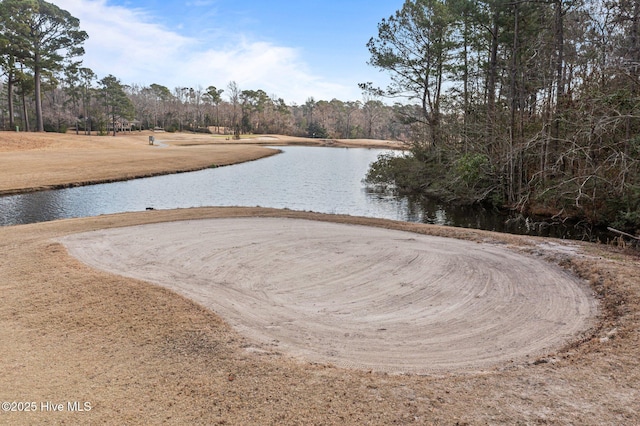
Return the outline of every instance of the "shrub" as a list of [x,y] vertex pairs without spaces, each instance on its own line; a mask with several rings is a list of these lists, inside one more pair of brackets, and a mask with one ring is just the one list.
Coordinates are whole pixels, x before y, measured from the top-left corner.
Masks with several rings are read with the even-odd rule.
[[470,188],[476,187],[477,184],[487,176],[490,168],[490,162],[486,155],[475,153],[466,153],[455,162],[455,170],[456,174],[460,179],[463,182]]

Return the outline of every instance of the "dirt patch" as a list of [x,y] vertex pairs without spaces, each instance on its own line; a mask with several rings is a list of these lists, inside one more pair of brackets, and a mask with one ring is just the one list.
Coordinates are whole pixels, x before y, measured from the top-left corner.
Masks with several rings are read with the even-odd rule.
[[423,374],[444,371],[476,371],[501,363],[520,363],[562,347],[592,326],[597,307],[588,287],[555,265],[515,253],[503,247],[384,229],[292,219],[246,218],[204,220],[121,228],[73,235],[62,240],[71,253],[87,264],[117,274],[149,281],[178,292],[215,312],[251,341],[251,350],[282,352],[312,362],[383,372]]
[[[537,246],[553,240],[399,222],[266,209],[204,208],[124,214],[0,228],[0,343],[0,401],[66,402],[91,401],[90,412],[0,412],[0,424],[75,424],[80,423],[133,424],[467,424],[640,424],[640,363],[637,352],[640,345],[640,260],[634,252],[626,253],[598,245],[574,242],[576,248],[560,255]],[[600,315],[592,334],[526,362],[498,364],[479,373],[458,374],[446,373],[392,375],[324,365],[291,358],[277,350],[256,350],[253,341],[242,336],[209,309],[161,286],[91,268],[69,255],[56,240],[77,233],[166,222],[230,217],[281,217],[370,226],[407,231],[417,234],[453,237],[473,242],[480,248],[483,244],[498,245],[545,262],[558,263],[586,281],[600,302]]]

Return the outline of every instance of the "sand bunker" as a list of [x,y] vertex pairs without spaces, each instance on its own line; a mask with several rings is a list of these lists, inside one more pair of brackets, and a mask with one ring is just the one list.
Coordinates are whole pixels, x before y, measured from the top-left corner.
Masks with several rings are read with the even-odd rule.
[[482,369],[498,364],[529,359],[555,349],[589,329],[598,310],[587,286],[560,268],[537,259],[518,254],[502,247],[372,227],[280,218],[227,218],[162,223],[104,230],[68,236],[61,240],[72,254],[89,265],[121,275],[146,280],[171,289],[215,311],[251,342],[248,350],[285,353],[308,361],[376,371],[420,373]]

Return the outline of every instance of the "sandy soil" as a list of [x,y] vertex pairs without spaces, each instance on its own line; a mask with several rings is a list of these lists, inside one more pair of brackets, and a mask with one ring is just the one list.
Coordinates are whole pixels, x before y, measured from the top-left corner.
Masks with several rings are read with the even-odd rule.
[[253,351],[278,351],[307,361],[380,372],[425,374],[442,371],[476,371],[501,363],[515,363],[547,353],[576,339],[593,325],[597,306],[589,288],[556,266],[512,252],[502,247],[377,228],[289,219],[247,218],[177,222],[113,229],[72,235],[62,240],[71,253],[89,265],[116,274],[153,282],[175,291],[211,309],[252,342]]
[[[254,208],[207,208],[133,213],[0,228],[0,402],[9,402],[9,411],[0,410],[0,424],[377,424],[546,424],[625,425],[640,424],[640,258],[637,251],[605,246],[381,220]],[[160,146],[148,146],[148,135],[87,138],[65,135],[0,133],[0,190],[7,192],[165,172],[239,161],[270,154],[260,144],[272,144],[273,139],[224,143],[211,136],[185,135],[155,134]],[[449,351],[459,361],[425,365],[413,348],[405,346],[408,361],[401,369],[388,367],[400,360],[374,360],[362,344],[383,344],[412,328],[397,319],[404,313],[428,332],[437,326],[453,334],[438,336],[468,350],[466,336],[488,351],[491,362]],[[150,265],[169,268],[177,275],[168,288],[151,282],[153,276],[133,278],[94,268],[73,257],[61,242],[84,241],[72,251],[106,261],[121,254],[113,243],[124,234],[147,255],[122,261]],[[210,297],[190,280],[201,276],[228,284],[227,292],[252,293],[256,305],[243,308]],[[224,310],[241,312],[240,319],[255,316],[259,325],[275,320],[256,307],[279,303],[279,322],[251,332]],[[288,332],[292,341],[273,342],[293,325],[300,331],[322,317],[335,323],[308,341]],[[435,300],[468,317],[450,316],[448,324],[438,324],[415,304]],[[286,229],[294,223],[322,233],[315,244],[288,238]],[[391,282],[392,289],[371,287],[375,281],[406,269],[416,273]],[[492,329],[488,344],[477,337],[493,308],[496,324],[504,333]],[[262,244],[249,244],[241,225],[243,219],[262,234]],[[328,292],[323,287],[333,277],[347,283]],[[287,324],[287,315],[302,317],[307,324]],[[451,293],[463,293],[465,298],[434,292],[440,284]],[[310,291],[295,294],[302,277]],[[486,288],[486,293],[463,285],[467,281]],[[237,236],[237,248],[219,251]],[[104,235],[102,248],[88,233]],[[530,331],[531,341],[521,342],[516,336]],[[597,309],[584,291],[586,285],[598,303]],[[74,402],[91,410],[70,412]],[[180,295],[180,282],[195,294]],[[335,327],[349,336],[336,340]],[[266,218],[278,226],[261,227]],[[512,355],[500,358],[499,346]],[[466,327],[469,336],[453,335]],[[357,325],[366,332],[352,336]],[[358,257],[364,249],[372,258]],[[248,261],[240,264],[230,253]],[[423,298],[411,304],[402,299]],[[456,238],[445,243],[436,237]],[[344,303],[350,297],[362,303]],[[369,322],[357,323],[360,315]]]

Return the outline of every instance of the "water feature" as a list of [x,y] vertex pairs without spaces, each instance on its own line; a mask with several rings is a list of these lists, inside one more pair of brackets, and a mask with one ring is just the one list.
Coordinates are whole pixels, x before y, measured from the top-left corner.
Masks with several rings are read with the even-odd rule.
[[362,182],[369,166],[383,150],[356,148],[330,148],[290,146],[278,148],[284,153],[259,160],[226,167],[119,182],[45,191],[0,197],[0,226],[39,222],[65,218],[95,216],[103,214],[144,210],[148,208],[165,209],[211,206],[258,206],[382,218],[486,229],[505,232],[538,234],[556,236],[571,234],[571,229],[561,229],[559,234],[556,227],[544,227],[543,232],[525,220],[520,221],[480,208],[460,208],[369,191]]
[[360,149],[305,147],[280,147],[282,154],[255,161],[219,168],[111,183],[44,191],[0,197],[0,224],[5,225],[38,222],[64,218],[93,216],[112,213],[143,210],[147,208],[164,209],[210,206],[258,206],[366,216],[403,219],[403,202],[369,196],[361,182],[370,164],[383,151],[376,149]]

